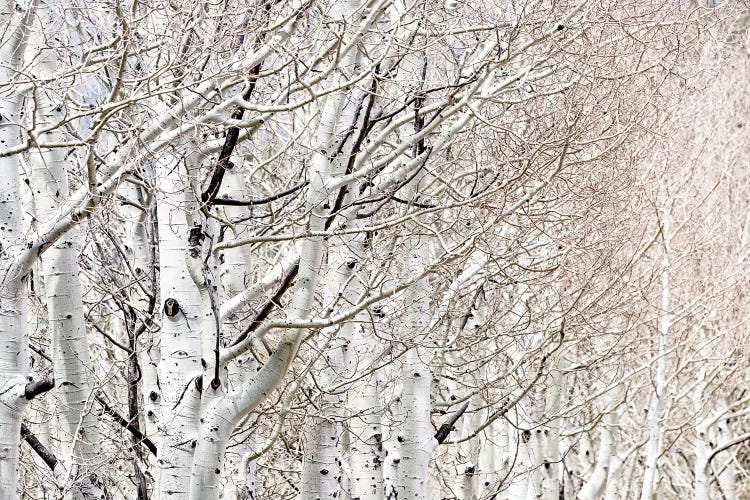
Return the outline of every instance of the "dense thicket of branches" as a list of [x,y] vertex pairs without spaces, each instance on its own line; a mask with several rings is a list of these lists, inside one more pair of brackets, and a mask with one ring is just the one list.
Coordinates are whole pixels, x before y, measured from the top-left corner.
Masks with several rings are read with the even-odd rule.
[[528,0],[524,2],[363,0],[133,1],[27,0],[0,5],[0,498],[257,499],[507,499],[742,498],[748,494],[748,355],[745,339],[748,241],[747,148],[748,10],[740,1],[714,4]]

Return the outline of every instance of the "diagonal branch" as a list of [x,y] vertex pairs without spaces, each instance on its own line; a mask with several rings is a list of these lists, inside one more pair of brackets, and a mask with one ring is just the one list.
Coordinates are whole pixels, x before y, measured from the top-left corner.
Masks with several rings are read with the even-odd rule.
[[157,449],[154,443],[130,422],[121,415],[115,410],[107,404],[101,396],[97,395],[96,398],[97,402],[101,405],[105,413],[109,415],[122,427],[131,433],[136,440],[144,446],[155,456],[157,455]]
[[21,425],[21,436],[53,472],[55,471],[55,469],[59,462],[54,453],[44,446],[44,445],[23,422]]
[[469,401],[466,401],[458,410],[443,423],[434,436],[434,437],[438,444],[442,444],[446,440],[449,435],[454,429],[455,424],[465,412],[469,405]]

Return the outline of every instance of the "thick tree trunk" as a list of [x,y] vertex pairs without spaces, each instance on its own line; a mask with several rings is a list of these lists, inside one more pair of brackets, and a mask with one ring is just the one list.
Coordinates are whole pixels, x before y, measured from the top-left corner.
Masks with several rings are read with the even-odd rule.
[[[278,386],[297,352],[304,330],[296,329],[286,329],[275,351],[250,383],[239,389],[230,391],[204,408],[201,414],[202,421],[197,440],[190,482],[190,500],[212,500],[218,498],[220,488],[219,479],[224,463],[224,455],[229,437],[237,424]],[[325,222],[329,215],[328,201],[331,194],[327,185],[332,167],[329,149],[333,146],[333,133],[336,117],[329,113],[327,119],[318,129],[317,141],[323,146],[316,149],[312,161],[306,204],[309,215],[308,229],[312,232],[322,232],[325,228]],[[310,316],[319,277],[325,240],[317,235],[306,239],[301,243],[299,269],[293,298],[289,308],[289,319],[294,320],[307,320]]]
[[605,488],[606,483],[608,479],[612,457],[615,455],[615,442],[612,430],[616,423],[616,415],[611,412],[604,415],[601,427],[599,448],[593,473],[583,486],[578,496],[580,500],[595,500],[600,497]]
[[[98,420],[93,409],[94,368],[91,363],[82,295],[77,243],[78,230],[74,226],[41,256],[44,286],[49,317],[54,375],[57,387],[60,452],[58,457],[73,476],[73,485],[65,498],[100,498],[103,494],[99,486],[98,471],[94,468],[101,455]],[[59,210],[70,195],[66,164],[67,151],[61,149],[45,150],[35,149],[30,152],[31,174],[30,178],[34,196],[34,205],[37,222],[43,224],[56,220]],[[53,125],[64,117],[58,99],[43,90],[34,94],[38,125]],[[37,55],[35,67],[41,79],[53,74],[57,68],[55,51],[47,49],[38,29],[31,41]],[[65,138],[61,131],[42,135],[39,139],[61,143]],[[38,10],[39,19],[50,21],[52,16],[46,3],[42,1]]]
[[[25,232],[22,217],[23,211],[20,178],[20,155],[0,156],[0,290],[0,395],[0,498],[9,499],[16,498],[17,490],[21,425],[25,406],[24,389],[30,369],[29,341],[28,337],[26,276],[8,273],[15,253],[23,250]],[[25,12],[21,5],[5,2],[0,7],[0,82],[11,82],[16,76],[15,70],[21,67],[25,41],[33,17],[36,4],[32,1]],[[20,114],[22,103],[22,95],[12,93],[0,100],[0,144],[7,149],[21,144]]]
[[[358,381],[348,392],[348,403],[350,436],[351,498],[363,500],[382,500],[385,488],[383,473],[383,439],[381,421],[382,404],[379,400],[377,378],[373,373]],[[356,376],[360,373],[370,369],[375,360],[377,340],[370,324],[370,318],[363,314],[354,325],[349,351],[349,374]]]
[[187,263],[189,226],[185,213],[196,208],[195,195],[186,183],[185,163],[167,155],[156,164],[159,247],[159,269],[162,316],[159,347],[158,380],[161,387],[158,456],[159,474],[156,491],[156,499],[180,500],[188,498],[192,460],[197,435],[201,393],[203,382],[201,360],[202,356],[201,329],[204,311],[202,300],[189,271]]
[[[431,290],[428,278],[423,278],[405,292],[404,302],[407,312],[405,327],[404,342],[411,347],[405,355],[401,371],[402,392],[401,397],[403,420],[398,440],[401,444],[400,449],[399,477],[397,487],[399,499],[424,499],[428,497],[429,463],[432,450],[433,434],[430,416],[431,404],[431,371],[430,367],[431,351],[428,345],[429,337]],[[431,244],[428,237],[416,235],[409,238],[409,247],[405,262],[406,275],[420,273],[430,262]]]
[[[255,489],[256,461],[248,459],[256,453],[255,428],[248,431],[242,430],[232,441],[226,455],[226,465],[222,470],[223,498],[230,500],[253,500],[257,498]],[[228,297],[240,297],[244,293],[253,288],[253,267],[252,254],[247,246],[224,250],[221,257],[222,264],[221,273],[223,287]],[[228,389],[235,389],[251,382],[259,367],[257,359],[251,354],[239,358],[227,366],[227,377]],[[225,173],[224,185],[226,194],[233,199],[243,199],[246,193],[245,167],[241,156],[237,155],[232,159],[234,166]],[[236,338],[238,333],[236,323],[238,314],[225,314],[220,318],[223,322],[223,335],[227,338]],[[251,215],[251,210],[247,207],[224,207],[224,214],[229,221],[237,220]],[[253,421],[258,417],[252,413],[244,421]],[[235,233],[233,237],[240,238],[244,235]]]

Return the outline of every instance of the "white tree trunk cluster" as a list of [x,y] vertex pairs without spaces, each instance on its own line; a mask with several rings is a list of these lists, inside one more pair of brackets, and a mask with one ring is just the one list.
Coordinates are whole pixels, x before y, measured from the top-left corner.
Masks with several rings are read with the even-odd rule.
[[75,2],[71,0],[23,0],[0,3],[0,499],[206,500],[221,499],[377,500],[738,499],[750,496],[750,410],[746,339],[750,226],[748,188],[747,49],[750,11],[741,1],[715,5],[529,1],[517,3],[389,0]]

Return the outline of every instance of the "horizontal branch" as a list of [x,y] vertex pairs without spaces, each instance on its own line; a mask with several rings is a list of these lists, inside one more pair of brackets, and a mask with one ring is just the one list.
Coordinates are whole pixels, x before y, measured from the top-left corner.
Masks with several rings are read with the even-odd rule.
[[55,382],[53,378],[49,378],[51,379],[46,379],[37,381],[33,381],[26,384],[24,391],[24,396],[27,400],[31,400],[40,395],[49,391],[54,388]]
[[279,193],[262,198],[246,200],[240,200],[225,198],[215,198],[212,202],[213,205],[232,206],[249,206],[265,204],[289,195],[303,188],[309,184],[309,181],[305,181],[293,187]]

